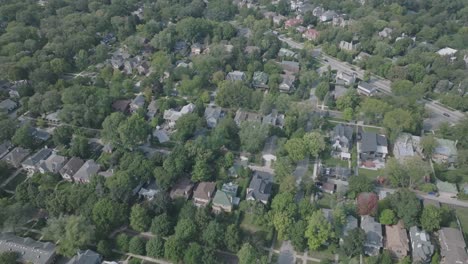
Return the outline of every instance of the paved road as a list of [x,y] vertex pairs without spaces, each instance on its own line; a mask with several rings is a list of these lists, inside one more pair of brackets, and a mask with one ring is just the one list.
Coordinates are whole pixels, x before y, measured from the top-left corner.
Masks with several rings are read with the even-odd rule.
[[[419,198],[432,200],[437,201],[443,204],[447,204],[455,206],[463,207],[468,208],[468,201],[464,201],[453,198],[442,196],[434,196],[418,191],[414,191],[417,195]],[[391,193],[396,191],[395,189],[379,187],[375,189],[378,190],[382,190],[387,191]]]
[[[448,108],[435,101],[424,100],[426,109],[437,116],[432,115],[432,118],[440,119],[450,123],[454,124],[462,120],[465,116],[465,114],[459,111]],[[317,53],[320,52],[322,56],[321,62],[326,65],[330,65],[332,69],[349,72],[355,72],[359,78],[363,78],[364,74],[364,70],[361,69],[354,65],[344,62],[338,60],[325,54],[321,53],[320,49],[317,49],[313,52]],[[379,77],[371,79],[371,83],[376,87],[383,93],[391,94],[391,82],[388,80]],[[281,41],[286,43],[293,48],[298,49],[303,49],[304,47],[303,43],[300,43],[285,37],[281,35],[277,38]],[[450,116],[445,116],[444,114],[448,114]]]

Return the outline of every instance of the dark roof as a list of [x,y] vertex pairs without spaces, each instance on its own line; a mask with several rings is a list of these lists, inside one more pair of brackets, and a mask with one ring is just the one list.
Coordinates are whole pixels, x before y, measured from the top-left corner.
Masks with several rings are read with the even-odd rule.
[[42,242],[36,241],[30,238],[19,237],[11,233],[0,233],[0,252],[11,252],[11,251],[20,253],[17,260],[22,263],[46,264],[51,262],[55,255],[55,245],[51,243],[47,242]]
[[83,160],[77,157],[72,157],[60,171],[60,174],[63,176],[65,174],[72,176],[83,166],[84,162]]
[[91,250],[88,250],[84,251],[80,251],[71,259],[66,263],[69,264],[100,264],[101,262],[101,256],[97,253]]
[[381,135],[376,135],[377,139],[377,145],[380,146],[387,146],[388,144],[387,138],[385,136]]
[[339,125],[336,125],[333,132],[334,134],[334,136],[345,137],[349,140],[353,139],[352,138],[353,132],[353,128],[350,126],[341,124],[337,124]]
[[52,149],[44,148],[35,153],[35,154],[24,161],[23,164],[29,166],[35,166],[42,160],[44,160],[48,158],[52,153]]
[[273,182],[273,175],[270,174],[265,172],[257,171],[256,171],[251,181],[249,186],[249,190],[247,192],[247,198],[252,198],[256,200],[258,200],[267,201],[271,195],[271,191]]
[[374,153],[377,149],[377,134],[373,132],[364,132],[360,135],[362,135],[361,142],[361,152],[369,152],[374,151]]
[[16,167],[19,166],[22,161],[29,155],[30,151],[31,150],[20,148],[22,147],[17,147],[15,148],[2,159]]
[[112,103],[112,108],[116,111],[124,112],[128,110],[129,105],[131,101],[129,100],[118,100]]

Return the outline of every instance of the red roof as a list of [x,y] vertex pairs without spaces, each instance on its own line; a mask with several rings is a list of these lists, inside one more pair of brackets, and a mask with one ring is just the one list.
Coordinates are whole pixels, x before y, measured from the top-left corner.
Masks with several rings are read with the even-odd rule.
[[303,20],[302,19],[294,18],[292,19],[288,19],[290,20],[285,21],[285,27],[290,27],[298,25],[303,23]]

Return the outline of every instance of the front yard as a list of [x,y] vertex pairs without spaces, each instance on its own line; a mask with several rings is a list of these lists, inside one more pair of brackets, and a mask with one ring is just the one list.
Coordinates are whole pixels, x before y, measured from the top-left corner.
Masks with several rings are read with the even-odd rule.
[[362,175],[373,181],[375,181],[376,180],[378,176],[382,176],[383,175],[383,171],[382,169],[376,170],[372,170],[359,168],[358,171],[358,175]]

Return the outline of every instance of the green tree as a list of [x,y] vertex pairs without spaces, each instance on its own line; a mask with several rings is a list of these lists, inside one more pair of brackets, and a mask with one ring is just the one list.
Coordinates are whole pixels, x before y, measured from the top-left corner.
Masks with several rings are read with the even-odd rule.
[[410,227],[418,224],[419,216],[421,209],[421,205],[419,200],[414,193],[407,189],[400,189],[395,193],[389,196],[389,200],[391,205],[393,209],[397,214],[398,218],[402,220],[405,226],[406,227]]
[[133,254],[140,255],[145,255],[145,247],[146,249],[145,241],[141,238],[137,236],[135,236],[131,238],[129,242],[129,252]]
[[383,124],[385,128],[389,131],[390,138],[393,140],[403,131],[407,132],[411,132],[415,130],[417,125],[416,121],[413,117],[412,113],[406,110],[399,108],[397,108],[386,113],[383,120]]
[[359,175],[357,176],[351,177],[349,181],[349,185],[348,192],[350,196],[350,198],[352,198],[356,197],[359,193],[366,192],[372,192],[374,188],[374,186],[371,180],[365,176],[363,175]]
[[[367,98],[360,104],[359,109],[361,116],[365,122],[373,124],[379,124],[383,119],[386,113],[391,110],[391,106],[387,103],[384,101],[378,99],[372,98]],[[337,104],[338,106],[338,101]]]
[[153,234],[160,236],[166,236],[171,235],[173,231],[174,225],[172,220],[167,214],[163,213],[163,214],[157,216],[152,220],[151,227],[150,229]]
[[117,235],[116,240],[117,249],[124,252],[128,252],[129,248],[129,244],[130,238],[129,236],[123,233],[121,233]]
[[3,252],[1,253],[0,254],[0,264],[9,264],[16,263],[16,261],[18,257],[18,253],[16,252]]
[[289,140],[288,140],[284,146],[284,147],[288,153],[290,158],[294,161],[297,162],[305,159],[306,155],[307,155],[308,151],[306,144],[305,144],[303,139],[299,138],[293,138]]
[[159,236],[157,236],[152,238],[147,242],[146,247],[146,252],[148,256],[155,258],[159,258],[164,257],[164,246],[165,240]]
[[425,156],[429,158],[432,157],[432,154],[434,150],[437,146],[437,142],[435,138],[431,135],[427,135],[429,136],[424,136],[422,137],[420,142],[422,150]]
[[71,215],[73,216],[54,218],[49,220],[47,226],[43,230],[43,234],[48,240],[59,241],[57,248],[57,252],[68,257],[73,256],[77,250],[84,248],[94,240],[94,227],[90,225],[84,217]]
[[52,137],[55,145],[60,146],[58,145],[68,146],[68,144],[70,144],[73,134],[73,130],[71,127],[67,126],[58,126],[54,131],[54,132]]
[[236,252],[239,250],[239,246],[241,242],[241,240],[240,231],[238,226],[234,224],[232,224],[227,227],[225,236],[224,241],[225,244],[228,250],[232,252]]
[[441,210],[433,205],[427,205],[429,206],[424,206],[421,217],[421,225],[424,230],[431,232],[439,230],[440,228],[442,218],[441,214]]
[[311,215],[308,220],[308,225],[306,230],[305,235],[308,240],[308,245],[311,250],[315,250],[326,243],[331,239],[334,238],[334,233],[331,225],[325,218],[322,212],[318,210]]
[[389,209],[384,209],[380,214],[379,221],[381,224],[386,225],[392,225],[396,224],[397,221],[396,216],[393,210]]
[[315,96],[321,101],[323,101],[325,98],[330,89],[330,84],[327,82],[322,82],[318,84],[315,90]]
[[249,243],[244,243],[241,248],[238,252],[237,255],[239,259],[239,264],[245,264],[258,263],[258,262],[261,258],[261,256],[257,249]]
[[33,137],[31,132],[33,129],[28,123],[24,125],[17,129],[11,140],[12,140],[12,143],[18,146],[20,146],[24,148],[30,149],[34,148],[34,142]]
[[89,158],[91,150],[88,141],[88,139],[82,136],[77,135],[72,138],[70,146],[69,153],[70,155],[79,157],[83,159],[85,159]]
[[194,264],[203,263],[202,259],[203,257],[203,249],[198,243],[194,242],[193,242],[189,244],[188,248],[185,252],[184,257],[184,263],[187,264]]
[[130,225],[134,230],[139,232],[143,232],[147,231],[151,223],[151,218],[150,218],[148,210],[141,205],[137,204],[131,208],[130,219]]
[[119,112],[115,112],[106,117],[106,118],[102,124],[101,138],[102,138],[104,142],[111,143],[117,145],[121,144],[120,143],[120,135],[118,129],[121,123],[125,120],[125,116],[121,113]]
[[118,132],[123,146],[129,149],[132,149],[145,141],[148,135],[149,127],[148,123],[144,119],[144,118],[137,114],[134,114],[126,120],[121,123],[118,128]]
[[205,245],[209,247],[214,249],[218,248],[223,248],[225,237],[224,239],[225,230],[224,230],[222,225],[219,223],[215,221],[210,221],[204,232],[203,231],[202,240],[203,240]]
[[251,122],[245,121],[241,123],[240,128],[239,136],[241,144],[243,150],[254,153],[260,151],[266,140],[269,134],[269,130],[268,126],[257,122]]
[[364,253],[364,244],[366,237],[365,233],[362,229],[358,228],[357,228],[350,230],[346,236],[343,239],[342,249],[346,255],[352,257],[360,255]]
[[176,131],[177,132],[173,134],[173,139],[180,141],[185,141],[191,137],[193,136],[197,129],[201,128],[202,126],[202,120],[198,115],[194,113],[190,113],[183,116],[179,118],[175,126]]
[[175,236],[171,236],[166,240],[165,245],[165,255],[164,253],[165,258],[174,261],[179,261],[183,258],[183,254],[186,248],[185,247],[185,243],[180,239],[174,235]]
[[16,122],[12,119],[8,118],[8,116],[4,115],[3,116],[0,112],[0,141],[10,140],[11,138],[15,133],[16,130],[17,132],[16,126]]
[[195,236],[197,231],[197,227],[193,221],[193,219],[180,219],[175,228],[175,234],[176,238],[181,240],[184,241],[192,241]]
[[114,229],[125,223],[127,218],[127,210],[126,205],[115,202],[108,198],[103,198],[98,201],[94,206],[92,212],[92,219],[95,225],[96,225],[97,231],[103,234],[108,234]]
[[309,132],[304,135],[304,142],[307,147],[308,151],[309,154],[316,157],[325,149],[326,145],[323,135],[317,132]]
[[100,240],[97,245],[97,252],[106,258],[110,257],[112,254],[112,247],[109,241],[105,240]]

